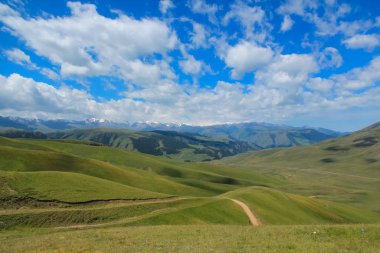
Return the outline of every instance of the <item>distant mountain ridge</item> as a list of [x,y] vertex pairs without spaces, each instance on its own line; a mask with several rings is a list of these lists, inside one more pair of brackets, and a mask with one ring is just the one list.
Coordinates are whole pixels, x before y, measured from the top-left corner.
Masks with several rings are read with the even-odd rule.
[[128,129],[138,131],[172,131],[197,134],[216,139],[229,139],[234,141],[247,142],[253,150],[281,147],[301,146],[315,143],[340,136],[346,134],[323,128],[301,127],[294,127],[283,125],[279,125],[264,123],[258,123],[254,122],[216,125],[206,126],[194,126],[183,124],[175,124],[171,123],[167,124],[152,122],[118,123],[102,119],[89,119],[81,121],[57,120],[24,119],[20,118],[0,117],[0,129],[18,129],[30,131],[39,131],[44,133],[85,128],[101,128]]
[[208,161],[245,152],[252,150],[252,147],[245,142],[229,140],[220,140],[208,138],[201,135],[190,133],[183,133],[172,131],[139,131],[120,129],[93,128],[91,129],[78,129],[45,133],[22,130],[8,130],[0,131],[0,136],[11,138],[46,139],[58,139],[66,142],[76,140],[81,141],[76,143],[84,143],[92,145],[102,145],[127,149],[158,156],[164,156],[184,161]]

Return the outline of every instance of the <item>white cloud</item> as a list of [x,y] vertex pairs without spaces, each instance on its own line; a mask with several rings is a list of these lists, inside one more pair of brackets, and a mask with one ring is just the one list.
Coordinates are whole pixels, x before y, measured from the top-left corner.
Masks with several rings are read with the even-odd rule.
[[[323,78],[316,75],[320,68],[341,67],[343,60],[337,48],[329,47],[320,52],[321,45],[311,54],[281,54],[281,47],[270,41],[270,14],[251,2],[235,1],[223,20],[225,26],[235,21],[241,26],[245,39],[237,33],[231,35],[221,29],[183,18],[193,26],[189,28],[190,44],[180,44],[169,24],[154,18],[135,19],[119,12],[114,19],[99,14],[94,5],[68,2],[71,13],[61,17],[45,16],[32,18],[20,14],[4,4],[0,4],[0,17],[5,33],[10,31],[24,41],[33,59],[38,55],[50,60],[54,65],[51,69],[36,67],[38,71],[52,79],[62,81],[57,73],[66,78],[80,78],[92,76],[113,76],[122,79],[130,89],[124,93],[119,90],[122,99],[97,100],[85,91],[63,86],[57,87],[15,74],[6,77],[0,75],[0,114],[5,114],[31,117],[36,116],[51,118],[75,118],[80,119],[90,117],[105,118],[116,121],[151,121],[202,124],[249,121],[282,121],[299,115],[354,108],[379,108],[380,88],[375,87],[380,81],[380,58],[374,58],[368,66],[354,69],[346,73]],[[360,33],[372,27],[374,22],[366,20],[344,21],[340,20],[350,11],[350,7],[332,0],[325,0],[325,8],[316,0],[290,0],[277,10],[285,17],[280,30],[284,32],[292,28],[294,15],[299,15],[316,26],[317,35],[327,36],[339,33],[350,37],[344,42],[347,47],[374,48],[376,43],[361,44],[353,39]],[[199,54],[191,55],[194,49],[209,47],[209,43],[215,46],[217,54],[230,70],[232,78],[239,79],[249,72],[254,78],[253,83],[230,83],[222,81],[198,86],[175,83],[176,75],[169,63],[175,59],[182,72],[191,76],[195,79],[210,70]],[[219,7],[202,0],[192,0],[188,4],[194,12],[205,15],[216,25]],[[24,52],[16,49],[3,52],[10,60],[23,65],[33,65],[32,59]],[[169,11],[171,1],[160,1],[163,14]],[[181,49],[182,57],[169,52],[177,48]],[[116,89],[112,84],[108,84],[108,89]],[[135,83],[142,85],[135,89]]]
[[347,48],[354,49],[361,49],[372,50],[376,47],[380,46],[380,39],[378,35],[374,34],[357,34],[350,38],[344,40],[343,42]]
[[374,85],[380,81],[380,57],[375,57],[370,63],[370,64],[364,67],[360,68],[356,68],[346,73],[338,75],[334,75],[331,79],[337,82],[337,86],[344,91],[347,90],[356,90],[370,87]]
[[336,48],[330,47],[328,47],[324,49],[320,55],[319,59],[319,63],[321,67],[334,68],[334,67],[339,68],[342,64],[343,63],[343,59],[339,52]]
[[206,48],[208,47],[208,43],[207,39],[208,33],[203,25],[200,24],[195,22],[192,22],[193,29],[193,33],[191,33],[191,37],[190,39],[192,44],[191,47],[196,48]]
[[289,15],[285,15],[282,23],[281,26],[280,30],[283,32],[289,31],[292,27],[294,23],[294,22]]
[[311,78],[307,84],[306,86],[310,89],[316,91],[321,92],[327,95],[331,94],[331,90],[332,90],[334,86],[334,82],[331,80],[318,77],[314,78]]
[[46,76],[52,80],[59,80],[60,78],[60,76],[54,71],[50,69],[46,68],[41,68],[40,70],[41,74],[45,75]]
[[16,48],[4,51],[5,56],[11,61],[23,66],[24,66],[28,69],[35,70],[39,71],[42,74],[53,80],[58,80],[59,78],[58,74],[51,70],[52,69],[45,68],[41,68],[31,61],[30,56],[21,50]]
[[[230,122],[253,121],[262,121],[281,122],[293,118],[301,119],[312,114],[341,113],[356,108],[370,109],[379,108],[380,88],[372,88],[361,93],[343,93],[338,96],[321,96],[325,93],[329,94],[339,80],[317,78],[312,78],[304,83],[310,91],[304,90],[300,83],[296,92],[284,84],[276,87],[268,83],[258,83],[247,87],[239,83],[230,83],[219,81],[214,89],[203,89],[182,86],[170,80],[160,80],[155,89],[149,88],[128,92],[124,98],[99,102],[85,91],[65,87],[57,88],[45,83],[37,82],[32,79],[23,77],[17,74],[13,74],[8,77],[0,76],[0,108],[1,115],[9,115],[25,117],[80,119],[93,117],[104,118],[119,122],[151,121],[196,124],[212,124]],[[276,67],[293,76],[301,75],[296,73],[299,59],[308,57],[302,56],[286,56],[277,58]],[[370,65],[353,73],[345,73],[346,77],[363,71],[362,75],[372,73],[372,80],[380,79],[378,70],[380,59],[375,59]],[[312,68],[306,67],[302,72],[310,72]],[[293,66],[287,68],[286,62]],[[242,92],[247,88],[249,92]]]
[[305,84],[307,83],[312,73],[318,72],[318,66],[313,56],[305,54],[290,54],[288,55],[278,55],[271,64],[259,70],[255,74],[255,84],[264,86],[267,89],[272,89],[281,94],[283,105],[296,104],[301,104],[305,103],[304,100],[307,93],[304,89]]
[[308,11],[316,9],[318,6],[318,2],[315,0],[287,0],[282,5],[281,4],[277,10],[280,14],[285,14],[283,15],[290,14],[296,14],[301,16],[305,15]]
[[182,70],[185,74],[195,75],[198,76],[202,71],[202,67],[203,63],[202,62],[197,60],[191,55],[189,55],[187,59],[178,62]]
[[0,3],[0,16],[18,16],[18,13],[11,8],[9,6],[2,3]]
[[210,22],[217,25],[218,21],[216,16],[216,12],[220,9],[219,8],[216,4],[209,4],[205,1],[207,0],[189,0],[188,3],[188,5],[194,13],[203,14],[203,15],[207,15]]
[[32,63],[30,59],[30,56],[26,54],[21,50],[17,48],[13,48],[15,49],[12,49],[4,51],[4,53],[10,61],[14,62],[20,65],[31,65]]
[[240,79],[245,73],[250,72],[259,68],[269,63],[272,59],[274,53],[270,48],[257,46],[255,43],[244,41],[228,49],[225,58],[225,62],[228,67],[233,68],[232,73],[232,77],[236,79]]
[[344,21],[343,19],[351,12],[352,8],[347,4],[331,0],[322,1],[312,0],[286,0],[283,4],[278,7],[277,12],[285,16],[288,15],[296,15],[302,17],[304,21],[313,24],[316,28],[315,34],[319,36],[333,36],[337,34],[343,34],[346,36],[352,36],[360,32],[364,32],[375,26],[375,22],[371,20],[350,20]]
[[61,75],[65,76],[76,75],[88,75],[90,70],[89,68],[85,66],[81,66],[75,65],[69,63],[63,62],[61,65]]
[[171,0],[160,0],[159,4],[159,8],[161,12],[161,13],[166,14],[168,11],[169,10],[174,8],[175,6]]
[[[176,34],[164,23],[156,19],[150,19],[146,18],[138,20],[119,13],[118,17],[113,19],[102,16],[98,14],[94,5],[69,2],[67,4],[71,11],[71,16],[43,18],[25,19],[2,5],[0,20],[16,35],[25,41],[28,46],[34,50],[36,54],[46,57],[61,67],[61,74],[68,76],[73,75],[83,75],[88,76],[121,74],[124,79],[143,85],[148,85],[146,74],[138,72],[148,70],[148,74],[153,72],[155,77],[164,76],[167,72],[160,69],[161,63],[157,61],[152,61],[153,54],[164,54],[176,46],[177,40]],[[152,78],[147,78],[150,83]]]
[[223,22],[226,26],[232,20],[236,20],[242,27],[246,38],[252,39],[261,43],[264,42],[269,35],[268,31],[271,29],[271,25],[266,21],[265,12],[262,8],[257,6],[251,7],[242,1],[238,1],[231,5],[231,10],[224,16]]
[[91,115],[96,104],[86,92],[80,90],[65,88],[65,87],[58,89],[45,83],[37,82],[32,79],[25,78],[17,74],[13,74],[8,77],[0,76],[0,83],[2,88],[0,91],[0,111],[13,111],[17,114],[23,114],[29,117],[33,115],[35,116],[39,114],[47,115],[49,117],[53,117],[54,113],[58,117],[63,116]]

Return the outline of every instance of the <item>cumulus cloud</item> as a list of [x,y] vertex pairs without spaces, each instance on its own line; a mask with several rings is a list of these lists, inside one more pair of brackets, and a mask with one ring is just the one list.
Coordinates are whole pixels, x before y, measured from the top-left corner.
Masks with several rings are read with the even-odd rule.
[[231,10],[225,15],[222,22],[226,25],[233,20],[239,23],[243,29],[246,38],[253,39],[259,42],[264,42],[268,36],[268,32],[271,28],[270,24],[266,21],[265,12],[261,7],[256,6],[252,7],[248,5],[242,1],[237,1],[231,5]]
[[199,48],[207,48],[208,46],[208,40],[207,42],[208,33],[204,26],[196,22],[192,22],[193,30],[192,34],[191,32],[191,38],[190,38],[192,45],[191,43],[191,47],[196,49]]
[[0,16],[18,16],[19,14],[10,7],[9,6],[2,3],[0,3]]
[[348,48],[353,49],[365,49],[370,51],[374,49],[376,47],[380,46],[380,39],[378,35],[376,34],[357,34],[347,39],[343,40],[343,44]]
[[15,111],[16,114],[23,114],[28,116],[41,114],[51,117],[55,114],[58,116],[74,116],[83,115],[81,116],[91,115],[96,109],[96,102],[85,92],[80,90],[63,87],[61,88],[56,88],[45,83],[37,82],[32,79],[23,77],[17,74],[13,74],[8,77],[0,76],[0,84],[2,88],[0,91],[0,111]]
[[250,72],[259,68],[267,64],[271,61],[274,54],[270,48],[266,47],[261,47],[253,43],[247,41],[243,41],[228,49],[225,58],[225,62],[227,66],[233,69],[231,75],[234,79],[240,79],[245,73]]
[[10,61],[14,62],[20,65],[32,65],[32,63],[30,59],[30,56],[26,54],[21,50],[17,48],[13,48],[15,49],[12,49],[4,51],[4,53]]
[[146,74],[139,72],[146,70],[155,77],[167,75],[165,71],[160,69],[160,62],[148,58],[155,54],[164,54],[175,47],[177,42],[176,34],[163,22],[156,19],[145,18],[140,20],[135,19],[120,13],[115,19],[102,16],[96,10],[95,5],[75,2],[67,2],[71,12],[71,16],[46,18],[40,17],[30,19],[21,17],[13,10],[2,5],[1,10],[0,21],[27,44],[37,54],[48,58],[51,62],[60,66],[62,75],[66,76],[77,75],[93,76],[102,75],[112,75],[116,73],[129,81],[144,85],[152,81],[152,78],[145,78]]
[[210,22],[214,24],[217,24],[218,22],[216,15],[216,14],[219,9],[219,7],[215,4],[209,4],[205,1],[207,0],[189,0],[188,3],[188,5],[194,13],[205,15],[207,15]]
[[[13,74],[7,77],[0,75],[0,104],[0,114],[29,117],[80,119],[88,117],[105,118],[119,122],[150,121],[201,124],[213,124],[229,122],[254,121],[265,121],[278,122],[301,115],[310,115],[310,113],[324,113],[355,108],[379,108],[378,102],[380,98],[380,88],[375,87],[358,94],[342,93],[337,96],[322,96],[323,93],[328,92],[341,82],[346,82],[342,78],[337,76],[325,79],[319,78],[312,78],[305,82],[305,87],[300,83],[297,88],[304,92],[287,92],[287,86],[274,86],[267,83],[258,83],[248,87],[239,83],[218,82],[214,88],[210,89],[194,88],[181,86],[170,80],[161,80],[156,89],[145,88],[141,90],[136,90],[126,93],[124,98],[98,102],[85,91],[66,87],[57,88],[45,83],[37,82],[32,79],[23,77],[17,74]],[[296,69],[298,56],[285,56],[278,59],[277,66],[295,77],[301,75]],[[380,60],[376,58],[369,66],[357,70],[353,73],[342,74],[347,78],[360,72],[363,79],[366,74],[372,73],[371,82],[380,80],[378,68]],[[312,67],[305,67],[304,72],[312,72]],[[285,67],[286,63],[290,63],[291,67]],[[306,88],[314,92],[306,92]]]
[[339,52],[336,48],[330,47],[326,47],[321,53],[319,59],[319,63],[321,67],[328,68],[338,68],[342,65],[343,61],[343,59]]
[[331,78],[336,82],[340,89],[347,90],[356,90],[366,88],[373,86],[378,83],[379,83],[380,79],[380,57],[375,57],[370,63],[370,64],[364,67],[352,69],[346,73],[338,75],[335,75]]
[[318,1],[314,0],[286,0],[282,5],[281,4],[277,10],[280,14],[296,14],[302,16],[304,16],[308,11],[315,10],[318,6]]
[[[65,16],[52,16],[44,15],[31,18],[0,2],[0,19],[4,32],[9,32],[25,43],[27,50],[13,49],[2,51],[9,60],[24,66],[34,66],[36,70],[54,80],[60,80],[54,86],[15,74],[0,77],[0,114],[33,117],[80,119],[91,117],[104,118],[116,121],[149,121],[203,124],[249,121],[264,121],[279,122],[303,115],[318,114],[361,108],[379,109],[380,89],[380,61],[378,56],[366,66],[333,76],[318,76],[318,70],[325,68],[339,68],[344,61],[337,48],[323,46],[319,39],[311,54],[292,54],[275,42],[271,36],[273,15],[277,13],[266,12],[258,3],[237,0],[229,5],[222,20],[225,29],[188,18],[178,18],[184,22],[188,22],[189,26],[184,26],[185,35],[180,37],[185,43],[179,41],[173,28],[176,24],[173,18],[163,21],[156,18],[137,18],[115,11],[111,18],[101,15],[93,4],[67,3],[69,10]],[[350,6],[331,0],[320,1],[314,0],[287,0],[276,10],[283,20],[280,30],[284,33],[292,28],[294,21],[302,19],[315,25],[316,36],[329,36],[340,34],[347,48],[375,49],[379,43],[374,26],[376,22],[369,20],[343,20],[351,10]],[[231,73],[232,79],[242,79],[248,72],[254,80],[244,83],[210,78],[211,82],[197,85],[178,83],[186,75],[193,76],[193,82],[197,84],[199,77],[212,70],[206,63],[215,52]],[[116,99],[98,99],[99,91],[75,89],[65,85],[65,79],[82,80],[87,77],[99,77],[94,80],[108,81],[114,78],[128,86],[124,91],[107,82],[107,88],[119,93]],[[214,24],[218,24],[219,7],[204,0],[188,0],[188,6],[193,12],[204,15]],[[51,68],[35,66],[32,60],[39,56],[53,64]],[[174,7],[173,1],[160,0],[160,11],[164,14]],[[237,24],[243,33],[236,32],[229,29]],[[220,62],[211,60],[210,64],[220,67]]]
[[360,32],[366,31],[375,26],[375,22],[371,20],[343,20],[351,11],[352,9],[350,5],[343,3],[342,4],[332,0],[321,1],[313,0],[287,0],[277,8],[277,12],[282,15],[287,16],[296,15],[301,17],[305,21],[312,24],[316,27],[315,35],[322,36],[333,36],[337,34],[343,34],[346,36],[351,36]]
[[315,78],[309,78],[311,79],[307,82],[306,87],[314,91],[321,92],[325,94],[329,95],[332,93],[330,92],[333,88],[335,83],[334,82],[334,81],[328,79],[317,77]]
[[185,74],[188,74],[198,76],[202,71],[202,62],[197,60],[191,55],[189,55],[187,59],[180,61],[179,64],[182,70]]
[[42,74],[46,76],[52,80],[59,80],[60,78],[60,76],[54,71],[48,68],[40,68],[41,75]]
[[289,15],[285,15],[282,23],[281,26],[280,30],[283,32],[289,31],[292,27],[294,23],[294,22]]
[[304,88],[304,86],[308,81],[311,74],[318,71],[318,66],[313,56],[305,54],[291,54],[287,55],[279,55],[274,59],[272,63],[256,72],[255,75],[255,81],[256,85],[262,85],[268,89],[272,89],[281,94],[282,99],[281,104],[285,105],[294,104],[304,104],[307,93]]
[[161,13],[166,14],[168,11],[169,10],[174,8],[175,6],[171,0],[160,0],[159,4],[159,8],[161,12]]
[[41,68],[31,61],[30,56],[28,55],[23,51],[17,48],[13,48],[15,49],[6,50],[4,51],[4,55],[11,61],[15,63],[23,66],[31,70],[36,70],[40,72],[42,74],[53,80],[58,80],[59,78],[58,74],[52,70],[48,68]]

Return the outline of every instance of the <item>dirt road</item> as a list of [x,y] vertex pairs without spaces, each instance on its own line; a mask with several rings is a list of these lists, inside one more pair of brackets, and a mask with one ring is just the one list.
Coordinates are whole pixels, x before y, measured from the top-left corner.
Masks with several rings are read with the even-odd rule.
[[261,223],[254,215],[251,211],[249,207],[244,203],[238,200],[233,199],[229,199],[241,207],[246,214],[250,221],[250,222],[253,226],[257,226],[261,225]]

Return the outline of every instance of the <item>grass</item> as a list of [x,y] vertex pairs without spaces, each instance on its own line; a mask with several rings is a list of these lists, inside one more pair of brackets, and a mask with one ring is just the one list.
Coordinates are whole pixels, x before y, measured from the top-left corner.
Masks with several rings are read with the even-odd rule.
[[69,226],[75,225],[82,226],[88,225],[93,226],[95,225],[104,227],[117,225],[126,225],[131,226],[140,225],[189,225],[204,224],[249,225],[248,219],[242,209],[229,199],[211,198],[189,198],[187,199],[173,199],[137,202],[120,202],[104,204],[100,203],[93,205],[69,205],[64,208],[55,207],[35,209],[37,208],[24,208],[20,210],[6,210],[0,211],[0,228],[5,229],[42,227]]
[[49,171],[44,172],[0,172],[0,179],[2,183],[2,188],[0,196],[4,198],[15,197],[21,198],[28,197],[40,200],[55,200],[65,202],[86,202],[96,200],[129,199],[142,199],[161,198],[168,197],[168,195],[152,192],[132,187],[106,180],[76,173]]
[[[231,197],[242,200],[248,204],[262,222],[266,224],[314,224],[319,223],[370,222],[379,220],[379,215],[372,211],[362,207],[361,216],[358,210],[350,206],[337,204],[299,195],[285,193],[278,190],[291,189],[298,193],[305,194],[299,186],[287,178],[278,178],[250,169],[205,163],[183,163],[167,159],[111,147],[97,146],[79,142],[70,143],[58,141],[36,140],[12,140],[1,138],[2,144],[0,148],[0,169],[9,171],[0,173],[3,182],[2,193],[10,195],[15,194],[20,197],[29,197],[41,200],[57,200],[67,202],[76,202],[94,200],[160,198],[170,195],[185,196],[199,196],[208,197],[215,196]],[[190,220],[202,222],[202,218],[194,212],[182,209],[177,212],[151,217],[149,221],[138,220],[140,224],[160,223],[161,218],[167,222],[177,214],[182,218],[178,220],[179,225],[186,221],[186,216]],[[236,206],[228,201],[223,203],[225,212],[235,213]],[[204,221],[211,220],[213,216],[208,216],[209,212],[203,211]],[[353,186],[341,185],[343,191],[355,190]],[[265,156],[276,151],[258,152],[258,156]],[[330,193],[332,197],[340,197],[339,192],[334,195]],[[374,185],[367,184],[363,191]],[[355,178],[351,178],[353,182],[362,180]],[[221,208],[216,213],[223,213]],[[241,217],[245,219],[244,215],[235,215]],[[315,186],[311,183],[310,190]],[[348,181],[342,180],[344,185]],[[215,205],[223,202],[214,202]],[[189,218],[192,214],[194,219]],[[363,181],[368,182],[368,178]],[[202,209],[206,207],[196,207]]]
[[[129,252],[237,252],[366,252],[378,252],[380,225],[368,225],[380,221],[379,181],[377,172],[370,173],[378,167],[378,143],[368,147],[355,147],[355,139],[323,143],[315,146],[287,149],[277,149],[238,156],[215,163],[183,163],[163,157],[157,157],[113,147],[97,146],[87,142],[73,141],[29,140],[0,138],[0,252],[70,251]],[[230,199],[237,199],[247,204],[264,226],[254,228],[250,226],[246,214]],[[331,225],[355,223],[358,225]]]
[[3,210],[0,214],[0,229],[22,229],[26,228],[30,229],[38,227],[56,227],[83,226],[87,225],[111,226],[117,224],[127,224],[152,217],[167,212],[173,212],[173,210],[190,208],[201,205],[208,202],[208,200],[194,199],[174,199],[170,200],[133,202],[98,203],[94,205],[69,205],[62,208],[53,207],[45,208],[23,208],[20,210]]
[[320,225],[298,226],[266,226],[255,228],[249,226],[217,225],[198,225],[192,226],[184,225],[182,226],[150,226],[128,227],[97,228],[81,230],[65,229],[66,230],[46,229],[7,231],[0,234],[0,252],[7,252],[249,252],[272,253],[277,252],[286,253],[290,252],[305,253],[334,253],[338,252],[377,253],[380,246],[380,225]]
[[208,224],[221,224],[248,225],[249,222],[245,214],[240,207],[239,207],[231,201],[227,199],[215,199],[193,207],[179,209],[172,212],[157,215],[131,223],[131,225],[185,225]]
[[[153,172],[125,166],[116,166],[108,162],[90,158],[82,157],[66,153],[51,149],[47,150],[42,145],[38,145],[38,149],[32,149],[28,146],[25,148],[14,147],[7,145],[2,145],[0,148],[0,170],[7,171],[18,171],[22,172],[41,171],[57,171],[78,173],[100,178],[134,187],[141,188],[145,190],[176,195],[196,195],[206,196],[214,193],[178,183],[161,176]],[[77,144],[63,143],[67,146],[77,146]],[[115,148],[109,148],[110,155],[113,150],[119,150]],[[23,140],[13,141],[19,144],[24,142]],[[78,145],[81,146],[88,146],[86,145]],[[28,144],[30,142],[24,141]]]
[[15,148],[8,145],[0,146],[0,170],[25,171],[48,171],[52,170],[79,173],[88,175],[151,191],[175,195],[202,196],[213,196],[242,186],[253,185],[275,185],[283,182],[255,172],[237,169],[233,169],[211,164],[182,163],[165,158],[161,158],[116,148],[96,146],[84,144],[77,144],[62,142],[48,141],[15,140],[12,142],[26,143],[39,148],[37,149],[23,148]]
[[309,224],[348,223],[370,223],[376,221],[380,221],[380,215],[377,213],[360,209],[345,205],[336,203],[283,192],[265,187],[248,187],[229,192],[222,195],[224,197],[237,199],[246,203],[263,224],[285,225],[288,224]]
[[380,129],[377,127],[358,132],[352,135],[336,139],[323,142],[315,145],[300,147],[277,149],[248,153],[220,160],[216,162],[228,166],[239,167],[243,167],[249,170],[253,169],[261,172],[266,175],[279,178],[288,182],[276,188],[280,190],[304,195],[332,201],[340,202],[362,208],[380,212]]

